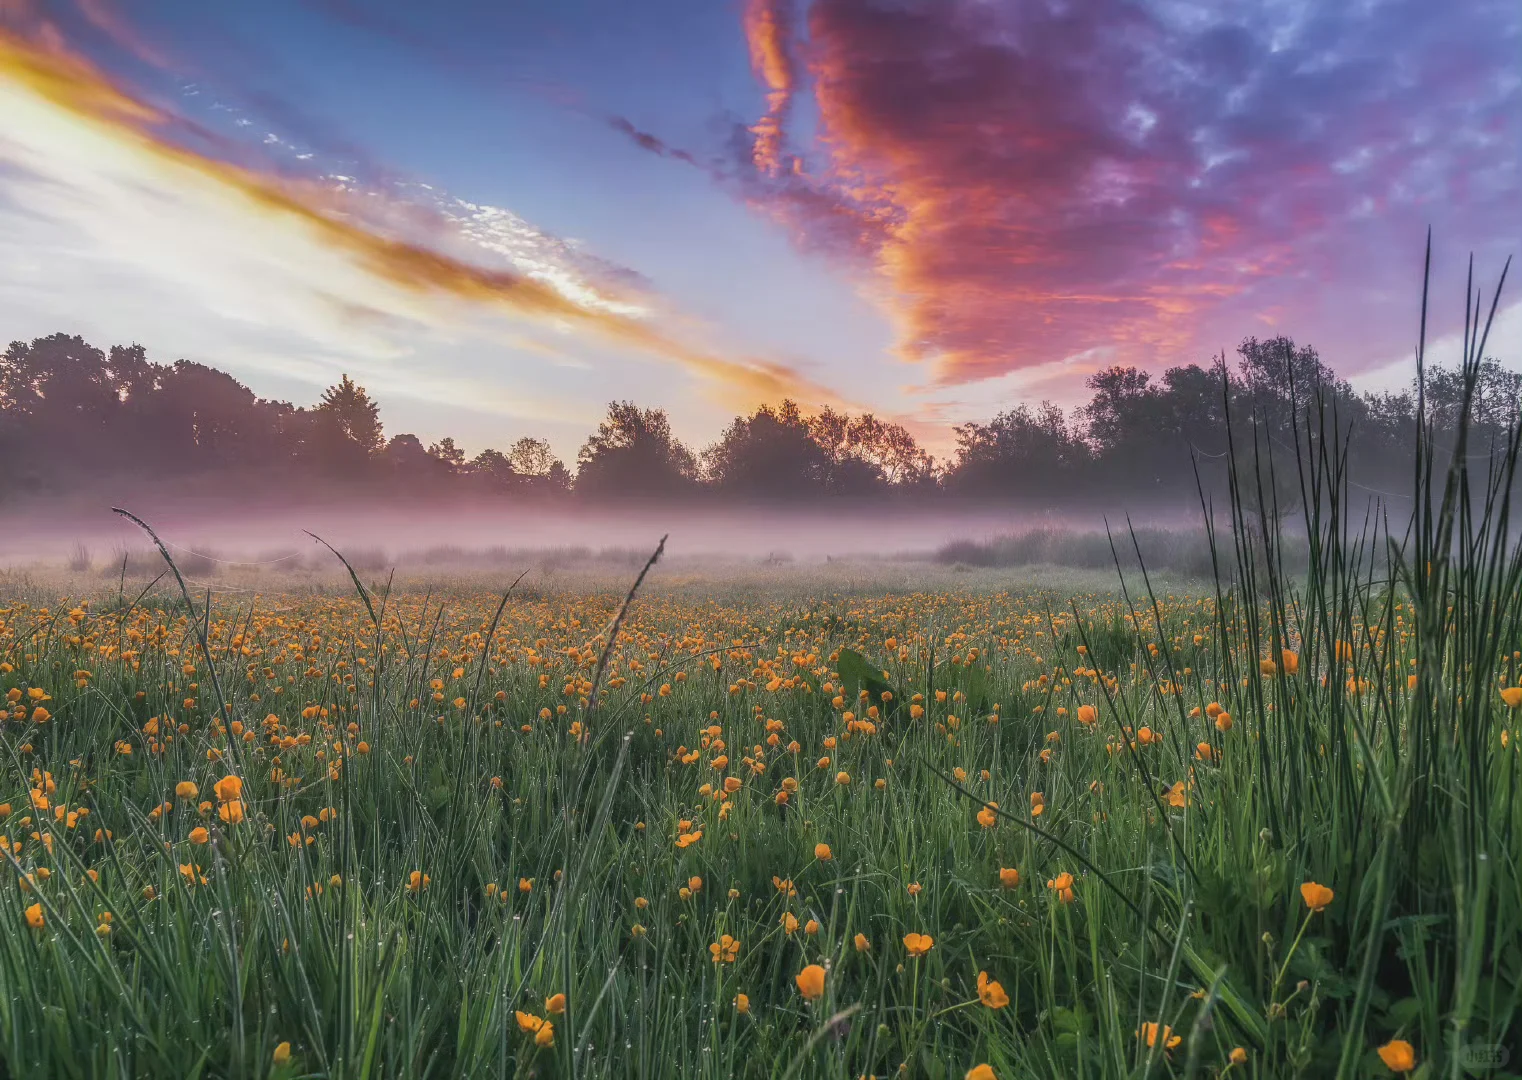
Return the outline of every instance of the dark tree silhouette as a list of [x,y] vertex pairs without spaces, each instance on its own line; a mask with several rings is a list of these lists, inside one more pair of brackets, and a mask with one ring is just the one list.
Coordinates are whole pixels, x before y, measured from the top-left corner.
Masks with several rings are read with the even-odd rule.
[[661,409],[641,409],[630,401],[609,403],[607,416],[582,447],[578,457],[577,490],[583,493],[603,497],[674,495],[686,493],[694,487],[697,477],[697,462],[692,452],[674,437],[667,414]]
[[715,488],[729,493],[751,497],[774,498],[810,497],[824,492],[829,473],[829,454],[812,438],[808,422],[795,402],[785,400],[776,410],[764,405],[749,417],[736,417],[717,443],[704,452],[703,461],[706,478]]
[[1051,402],[1043,402],[1036,410],[1024,405],[1002,413],[986,424],[972,423],[957,426],[958,456],[947,478],[948,487],[965,493],[1016,496],[1076,495],[1079,483],[1086,475],[1091,451],[1080,430]]
[[508,459],[512,467],[529,489],[542,492],[563,492],[569,490],[571,483],[571,476],[563,463],[557,458],[546,440],[525,435],[517,440],[508,451]]
[[383,433],[378,406],[363,387],[358,386],[347,374],[343,374],[340,382],[324,391],[316,410],[325,435],[337,435],[360,460],[367,460],[379,453],[383,443]]
[[[0,493],[62,491],[105,477],[136,476],[148,484],[173,476],[266,477],[275,487],[372,484],[390,494],[468,492],[480,497],[559,497],[572,490],[589,499],[684,496],[705,489],[715,496],[790,499],[944,493],[971,498],[1095,502],[1183,510],[1197,501],[1196,474],[1212,496],[1234,477],[1259,524],[1285,516],[1302,496],[1293,456],[1316,439],[1352,437],[1346,459],[1350,483],[1399,497],[1407,496],[1418,426],[1418,390],[1358,395],[1310,348],[1285,337],[1244,339],[1233,358],[1171,367],[1158,376],[1133,367],[1112,367],[1090,376],[1088,403],[1069,414],[1049,403],[1017,406],[986,421],[960,425],[952,459],[938,464],[901,423],[824,408],[810,414],[790,400],[733,419],[699,461],[674,435],[666,412],[617,401],[581,449],[575,480],[544,439],[522,436],[506,451],[482,450],[472,459],[447,435],[427,447],[413,434],[399,434],[383,445],[379,406],[348,374],[308,409],[265,399],[217,368],[186,360],[157,365],[138,344],[98,349],[79,337],[61,333],[9,345],[0,356]],[[1486,359],[1473,395],[1470,454],[1483,456],[1500,443],[1522,407],[1522,377]],[[1466,389],[1455,370],[1430,368],[1423,390],[1434,455],[1453,453],[1452,434]],[[1228,418],[1238,454],[1235,477],[1226,475]]]

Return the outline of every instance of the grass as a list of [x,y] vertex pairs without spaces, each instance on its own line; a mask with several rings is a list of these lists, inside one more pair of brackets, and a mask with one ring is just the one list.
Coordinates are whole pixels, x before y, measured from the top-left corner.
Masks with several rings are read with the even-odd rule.
[[[945,585],[934,589],[735,588],[651,579],[642,588],[540,591],[380,586],[359,570],[348,593],[201,596],[167,578],[139,596],[122,581],[82,602],[16,597],[0,610],[0,693],[11,696],[0,738],[0,812],[9,854],[0,929],[0,1064],[13,1076],[964,1077],[1214,1076],[1388,1076],[1407,1063],[1422,1077],[1517,1076],[1522,927],[1516,712],[1507,700],[1522,677],[1522,559],[1509,527],[1518,433],[1477,476],[1462,442],[1446,474],[1419,454],[1417,510],[1407,526],[1352,515],[1336,424],[1309,400],[1296,456],[1271,462],[1299,479],[1307,555],[1293,567],[1245,493],[1234,492],[1230,533],[1206,533],[1214,584],[1169,593],[1138,563],[1104,591]],[[1245,480],[1269,465],[1266,448],[1236,445]],[[799,992],[811,964],[825,972],[817,998]],[[1475,316],[1467,372],[1484,348]],[[934,944],[913,956],[905,935],[929,935]]]

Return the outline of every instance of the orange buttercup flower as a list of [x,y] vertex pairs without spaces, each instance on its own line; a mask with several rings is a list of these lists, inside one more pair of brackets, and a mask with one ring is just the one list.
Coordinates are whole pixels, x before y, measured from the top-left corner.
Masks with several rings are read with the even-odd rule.
[[728,934],[722,934],[718,942],[710,944],[709,948],[714,963],[734,963],[738,955],[741,945],[741,941]]
[[934,946],[934,940],[930,935],[911,932],[904,936],[903,943],[910,957],[920,957],[927,953]]
[[1414,1047],[1405,1040],[1395,1039],[1378,1048],[1377,1053],[1386,1067],[1395,1072],[1409,1072],[1415,1068],[1416,1062]]
[[24,914],[25,920],[28,926],[33,929],[42,929],[45,925],[45,917],[40,903],[34,903],[26,908]]
[[242,791],[243,783],[242,779],[235,775],[226,775],[214,785],[215,794],[221,803],[228,803],[240,800]]
[[1301,885],[1300,890],[1305,904],[1313,912],[1320,912],[1331,903],[1334,897],[1334,891],[1311,880]]
[[1182,1037],[1173,1033],[1173,1029],[1169,1026],[1148,1021],[1143,1023],[1138,1035],[1149,1048],[1161,1044],[1165,1050],[1172,1050],[1182,1043]]
[[977,988],[980,1001],[986,1006],[993,1009],[1003,1008],[1009,1004],[1009,999],[1001,984],[991,979],[985,971],[980,971],[977,980]]
[[1019,870],[1016,868],[1001,867],[998,872],[999,882],[1002,887],[1008,889],[1013,889],[1019,886],[1021,880]]
[[797,974],[795,981],[800,993],[808,1000],[816,1000],[822,996],[825,988],[826,974],[825,969],[817,964],[810,964]]
[[1072,903],[1075,898],[1073,887],[1074,880],[1072,874],[1064,871],[1054,878],[1047,881],[1047,888],[1053,891],[1062,903]]

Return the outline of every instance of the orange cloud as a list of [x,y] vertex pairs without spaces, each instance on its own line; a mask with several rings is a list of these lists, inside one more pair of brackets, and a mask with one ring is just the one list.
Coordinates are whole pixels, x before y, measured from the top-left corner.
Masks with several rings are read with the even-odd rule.
[[[1393,290],[1428,222],[1448,220],[1462,243],[1496,246],[1517,230],[1497,227],[1517,194],[1516,140],[1501,134],[1519,99],[1516,81],[1501,79],[1522,22],[1497,7],[1461,20],[1415,19],[1408,4],[1330,6],[1317,21],[1287,24],[1270,4],[1220,17],[1134,0],[1091,0],[1083,4],[992,4],[980,0],[806,0],[806,35],[759,0],[745,9],[744,29],[769,109],[753,132],[757,151],[770,149],[778,112],[806,93],[818,109],[812,146],[741,162],[740,195],[785,225],[802,249],[849,257],[892,321],[899,356],[930,367],[937,385],[959,384],[1066,360],[1100,348],[1121,362],[1192,359],[1272,306],[1325,313],[1325,283],[1376,278]],[[1295,333],[1321,335],[1331,315],[1296,322]],[[1348,331],[1359,329],[1345,309],[1336,315]]]
[[55,34],[37,40],[0,29],[0,83],[7,83],[60,110],[121,146],[148,157],[167,173],[207,182],[234,202],[255,230],[261,217],[295,225],[322,250],[340,252],[376,280],[418,295],[433,295],[506,310],[514,314],[587,331],[675,363],[715,385],[724,401],[744,406],[791,397],[809,403],[839,403],[837,396],[783,364],[759,360],[731,360],[688,346],[640,320],[569,296],[543,281],[509,270],[490,269],[385,233],[367,224],[350,196],[328,184],[282,176],[207,156],[175,141],[170,135],[182,127],[177,117],[147,103],[116,84],[90,62],[62,47]]
[[752,160],[757,169],[769,175],[778,175],[784,168],[785,124],[790,111],[796,79],[796,68],[792,54],[790,18],[784,0],[748,0],[742,16],[753,70],[766,89],[767,113],[749,129],[752,136]]

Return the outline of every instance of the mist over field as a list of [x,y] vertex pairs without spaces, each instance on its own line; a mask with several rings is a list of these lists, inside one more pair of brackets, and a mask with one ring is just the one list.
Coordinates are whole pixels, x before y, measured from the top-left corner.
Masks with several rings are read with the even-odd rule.
[[[517,554],[558,552],[591,556],[647,553],[666,534],[668,555],[711,562],[818,562],[846,558],[926,559],[955,541],[981,541],[1039,529],[1057,532],[1103,533],[1105,515],[1098,508],[1020,507],[935,503],[927,507],[899,503],[828,505],[818,507],[659,505],[600,508],[575,505],[496,506],[476,500],[392,504],[328,499],[301,503],[174,499],[146,494],[120,503],[149,522],[173,548],[235,562],[277,564],[292,556],[305,565],[331,560],[305,532],[314,532],[349,556],[365,563],[398,562],[415,568],[473,562],[511,566]],[[150,544],[139,528],[112,512],[109,501],[35,500],[15,515],[0,541],[0,567],[62,564],[88,553],[92,567],[108,571],[128,552],[136,562]],[[1197,530],[1202,515],[1181,510],[1175,515],[1155,515],[1136,523]],[[1124,515],[1111,523],[1125,535]]]

